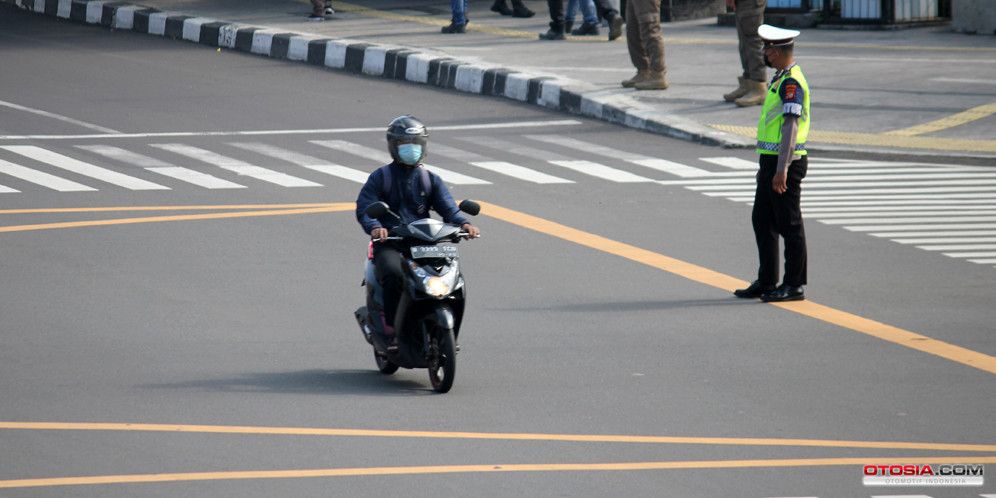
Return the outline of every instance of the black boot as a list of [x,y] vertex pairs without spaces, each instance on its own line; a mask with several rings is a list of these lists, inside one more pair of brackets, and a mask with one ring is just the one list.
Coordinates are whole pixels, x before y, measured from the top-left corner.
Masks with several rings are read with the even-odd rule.
[[461,24],[457,24],[451,21],[450,25],[441,28],[441,33],[446,34],[462,34],[466,32],[466,23]]
[[513,15],[513,10],[509,8],[505,0],[495,0],[490,10],[504,16],[508,16]]
[[513,17],[524,18],[528,18],[533,17],[535,13],[526,7],[522,1],[523,0],[512,0],[512,6],[513,8],[512,13]]
[[549,24],[550,28],[549,28],[548,32],[539,34],[539,39],[546,40],[565,40],[564,28],[564,24],[556,22],[550,22]]
[[569,32],[573,35],[578,36],[582,36],[599,35],[599,28],[598,24],[585,22],[577,29]]

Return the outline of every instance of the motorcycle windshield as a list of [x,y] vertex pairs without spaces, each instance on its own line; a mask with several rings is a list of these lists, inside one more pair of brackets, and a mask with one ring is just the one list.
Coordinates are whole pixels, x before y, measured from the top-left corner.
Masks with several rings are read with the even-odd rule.
[[435,219],[427,218],[411,222],[398,232],[403,236],[427,242],[434,243],[452,238],[455,234],[459,232],[459,227],[454,226]]

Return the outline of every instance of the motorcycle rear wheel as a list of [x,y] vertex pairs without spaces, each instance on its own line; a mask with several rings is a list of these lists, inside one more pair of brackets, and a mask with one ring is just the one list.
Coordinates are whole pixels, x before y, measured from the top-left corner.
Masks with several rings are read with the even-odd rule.
[[386,375],[390,375],[394,373],[398,370],[399,366],[395,364],[385,357],[379,354],[374,347],[374,355],[377,366],[379,372]]
[[431,339],[429,365],[429,376],[433,389],[439,393],[447,393],[451,388],[454,381],[456,366],[455,341],[452,330],[438,330],[436,336]]

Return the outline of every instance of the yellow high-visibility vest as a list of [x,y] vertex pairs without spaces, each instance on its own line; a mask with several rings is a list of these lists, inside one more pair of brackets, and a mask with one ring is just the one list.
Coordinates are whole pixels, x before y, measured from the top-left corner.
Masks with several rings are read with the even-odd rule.
[[784,109],[780,94],[781,86],[788,77],[795,79],[801,86],[804,93],[803,106],[799,124],[794,153],[800,155],[807,155],[805,147],[810,127],[810,93],[807,81],[798,65],[793,65],[781,78],[771,84],[764,103],[758,123],[757,132],[757,150],[758,154],[777,155],[781,141],[781,128],[784,122]]

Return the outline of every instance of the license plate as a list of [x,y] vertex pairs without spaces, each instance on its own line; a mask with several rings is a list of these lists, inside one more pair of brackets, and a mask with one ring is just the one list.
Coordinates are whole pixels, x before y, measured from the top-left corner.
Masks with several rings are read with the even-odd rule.
[[417,259],[428,258],[458,258],[458,248],[453,246],[412,246],[410,249],[413,258]]

